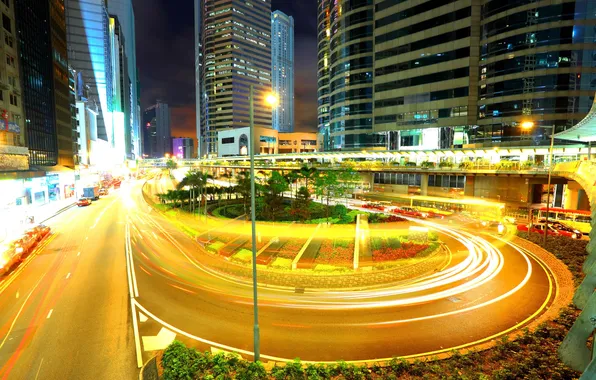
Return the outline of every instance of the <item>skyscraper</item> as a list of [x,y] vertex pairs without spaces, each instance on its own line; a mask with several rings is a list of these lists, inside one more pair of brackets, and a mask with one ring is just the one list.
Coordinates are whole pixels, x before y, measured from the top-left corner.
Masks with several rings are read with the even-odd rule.
[[[130,99],[127,104],[130,109],[126,111],[129,119],[124,121],[130,125],[130,136],[132,147],[132,151],[127,153],[136,156],[140,155],[141,150],[140,143],[140,126],[141,122],[140,117],[140,112],[138,105],[140,95],[138,91],[137,84],[136,44],[135,25],[135,18],[132,0],[110,0],[108,3],[108,13],[117,17],[124,38],[125,55],[127,59],[127,69],[128,81],[130,86],[129,93]],[[129,159],[134,157],[129,155]]]
[[271,16],[271,25],[272,85],[272,90],[279,98],[279,105],[272,112],[272,127],[281,132],[293,132],[294,128],[294,18],[280,11],[274,11]]
[[63,0],[20,0],[15,2],[16,24],[23,77],[23,102],[25,111],[30,155],[30,163],[34,165],[53,166],[58,164],[69,167],[74,167],[74,151],[66,41],[66,26]]
[[155,105],[150,106],[144,111],[143,118],[144,127],[143,128],[143,145],[144,149],[143,154],[149,157],[160,158],[167,154],[172,154],[172,144],[170,120],[170,112],[168,104],[162,102],[158,100]]
[[[591,72],[594,51],[589,44],[595,38],[596,4],[587,0],[543,1],[532,6],[526,1],[472,0],[430,1],[361,1],[342,4],[329,0],[318,0],[318,70],[319,130],[323,138],[325,150],[441,148],[504,145],[547,145],[552,125],[559,132],[581,120],[589,111],[596,88],[596,80]],[[529,132],[522,132],[520,124],[527,121],[534,122],[535,128]]]
[[109,19],[106,0],[66,0],[66,14],[68,53],[69,64],[78,72],[82,73],[85,82],[89,89],[89,101],[96,102],[99,106],[100,112],[97,118],[97,128],[98,138],[112,143],[114,138],[111,126],[112,97],[113,85],[112,62],[109,35]]
[[196,84],[201,92],[197,108],[200,110],[199,143],[201,155],[217,154],[217,130],[245,127],[249,126],[249,86],[254,85],[254,102],[255,106],[254,121],[255,126],[271,127],[271,109],[265,105],[264,98],[271,89],[271,11],[270,0],[250,2],[242,0],[200,0],[199,10],[195,20],[200,33],[202,54],[199,58],[200,74]]
[[109,34],[110,38],[112,77],[112,111],[111,124],[113,139],[113,147],[120,163],[132,156],[132,147],[130,95],[131,89],[128,72],[128,61],[125,50],[126,43],[121,26],[117,17],[110,15]]

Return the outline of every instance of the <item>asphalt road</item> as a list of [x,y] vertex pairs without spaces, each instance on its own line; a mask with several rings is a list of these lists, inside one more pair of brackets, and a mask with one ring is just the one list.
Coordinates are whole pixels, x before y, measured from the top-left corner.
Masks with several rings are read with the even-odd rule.
[[[391,289],[384,293],[376,290],[347,294],[307,291],[303,294],[264,288],[259,291],[260,307],[261,353],[264,360],[281,360],[299,358],[313,361],[366,360],[444,352],[456,347],[478,344],[511,329],[520,328],[549,305],[554,295],[554,285],[545,270],[535,259],[505,242],[487,235],[464,233],[459,237],[448,231],[442,236],[454,254],[450,266],[443,271],[445,284],[433,278]],[[149,336],[152,344],[141,347],[146,359],[153,349],[165,344],[175,337],[203,350],[238,350],[247,358],[251,358],[252,344],[252,291],[249,284],[237,283],[232,279],[210,273],[203,265],[209,258],[201,253],[197,245],[156,213],[149,213],[139,196],[140,190],[133,193],[132,200],[138,205],[130,215],[132,256],[134,257],[139,295],[135,301],[140,311],[139,330],[144,342]],[[476,256],[469,253],[469,244],[476,245]]]
[[[205,265],[210,258],[200,252],[199,246],[144,203],[139,183],[123,184],[121,189],[88,207],[71,209],[52,220],[53,236],[12,274],[0,281],[0,379],[132,379],[138,374],[137,365],[176,338],[202,350],[238,351],[247,359],[252,359],[252,290],[250,285],[213,272]],[[450,266],[435,275],[388,289],[346,293],[310,291],[298,295],[291,289],[259,288],[262,360],[296,359],[316,361],[367,360],[442,352],[456,347],[480,343],[513,328],[519,328],[548,306],[554,295],[553,286],[545,269],[530,256],[493,237],[445,230],[442,234],[453,254]]]
[[85,208],[72,208],[47,222],[52,228],[53,232],[25,262],[12,274],[0,280],[0,379],[132,379],[137,373],[130,305],[125,268],[124,224],[126,216],[121,199],[115,192]]

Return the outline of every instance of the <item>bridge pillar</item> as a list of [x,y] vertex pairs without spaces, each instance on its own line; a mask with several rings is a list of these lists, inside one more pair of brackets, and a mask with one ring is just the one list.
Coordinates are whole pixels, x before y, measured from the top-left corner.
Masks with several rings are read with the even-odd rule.
[[464,191],[464,196],[469,197],[474,197],[475,193],[475,181],[476,177],[474,176],[468,176],[470,175],[466,176]]
[[588,366],[592,358],[592,352],[587,348],[586,343],[591,336],[594,330],[596,322],[596,293],[593,292],[586,304],[586,308],[582,312],[572,326],[558,350],[560,356],[563,361],[572,368],[578,371],[584,371]]
[[565,191],[565,195],[563,208],[568,209],[577,209],[579,202],[579,193],[582,189],[580,185],[576,182],[570,181],[566,187]]
[[424,196],[428,195],[428,181],[429,175],[427,174],[421,174],[421,184],[420,188],[421,192],[421,195]]

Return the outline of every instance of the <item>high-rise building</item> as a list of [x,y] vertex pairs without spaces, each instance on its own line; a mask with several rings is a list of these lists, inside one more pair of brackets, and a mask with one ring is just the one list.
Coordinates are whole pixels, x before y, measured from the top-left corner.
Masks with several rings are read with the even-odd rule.
[[125,48],[126,44],[125,38],[117,16],[110,16],[109,34],[110,38],[112,77],[112,109],[111,126],[112,132],[114,153],[117,155],[119,163],[133,156],[131,115],[130,110],[130,91],[131,87],[128,72],[128,61]]
[[176,157],[180,159],[190,159],[194,157],[194,149],[193,138],[188,138],[181,137],[177,138],[172,138],[172,154]]
[[245,127],[249,126],[249,86],[254,85],[254,126],[271,127],[271,110],[264,102],[266,94],[271,91],[271,9],[270,0],[250,2],[243,0],[200,0],[199,8],[200,14],[195,17],[201,40],[200,46],[202,53],[199,57],[199,79],[197,83],[201,92],[198,105],[200,122],[198,139],[202,155],[217,155],[217,130]]
[[199,158],[206,154],[206,150],[203,149],[204,145],[202,142],[202,116],[204,113],[202,109],[203,104],[202,99],[204,93],[205,95],[202,78],[202,11],[202,0],[194,0],[194,17],[195,49],[195,98],[196,104],[195,108],[196,114],[195,122],[196,126],[197,144],[197,154]]
[[172,145],[170,119],[170,111],[168,105],[158,100],[155,104],[145,110],[143,116],[143,146],[144,148],[143,155],[147,157],[161,158],[168,154],[172,154]]
[[73,137],[66,41],[66,26],[63,0],[20,0],[15,2],[16,26],[18,34],[19,54],[23,76],[23,101],[26,117],[27,133],[31,165],[53,166],[58,164],[69,167],[74,167],[75,153],[73,149]]
[[[587,0],[529,2],[525,1],[469,0],[434,1],[392,0],[360,1],[340,4],[330,0],[318,0],[318,102],[319,129],[325,150],[438,148],[504,145],[546,144],[553,124],[560,131],[575,124],[587,114],[592,103],[596,84],[591,71],[594,51],[588,44],[594,37],[596,22],[595,3]],[[520,124],[527,121],[533,122],[535,127],[531,132],[522,131]]]
[[27,170],[29,166],[29,152],[26,146],[26,125],[24,116],[19,56],[18,52],[17,31],[15,24],[15,11],[12,1],[1,1],[0,6],[3,15],[1,28],[4,36],[4,43],[0,45],[0,52],[5,59],[0,60],[0,171]]
[[110,15],[116,16],[119,22],[122,35],[125,42],[124,46],[125,54],[127,61],[127,70],[120,75],[122,76],[126,73],[128,76],[128,81],[130,88],[128,92],[130,98],[127,104],[127,118],[124,122],[130,125],[130,141],[132,145],[132,149],[129,153],[127,149],[127,154],[130,159],[140,155],[141,150],[140,143],[140,126],[141,122],[140,117],[140,110],[138,106],[140,95],[138,91],[137,84],[136,44],[135,25],[135,18],[132,0],[110,0],[108,3],[108,10]]
[[97,118],[97,126],[98,138],[113,143],[114,139],[111,126],[111,119],[113,88],[112,60],[109,33],[109,19],[106,0],[66,0],[66,15],[68,54],[69,63],[74,70],[81,73],[88,88],[89,101],[99,104],[100,113]]
[[272,110],[272,127],[281,132],[293,132],[294,128],[294,18],[280,11],[274,11],[271,16],[271,53],[272,59],[271,70],[272,78],[272,91],[279,97],[279,105]]

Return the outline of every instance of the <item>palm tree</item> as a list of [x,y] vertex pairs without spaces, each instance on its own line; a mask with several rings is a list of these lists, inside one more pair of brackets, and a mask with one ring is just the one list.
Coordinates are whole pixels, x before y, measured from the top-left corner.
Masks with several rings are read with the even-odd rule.
[[[285,176],[286,179],[290,186],[295,185],[296,191],[297,194],[297,180],[299,179],[300,175],[295,171],[289,171]],[[294,197],[294,193],[292,190],[292,197]]]
[[305,165],[300,168],[300,174],[305,181],[305,186],[308,190],[308,183],[309,179],[313,179],[316,175],[317,169],[313,167],[308,167]]
[[190,195],[192,204],[191,205],[191,212],[195,213],[194,212],[195,208],[195,203],[197,194],[204,185],[202,179],[203,172],[194,170],[190,170],[186,175],[182,180],[182,181],[178,183],[177,188],[179,190],[183,188],[188,186],[190,189]]

